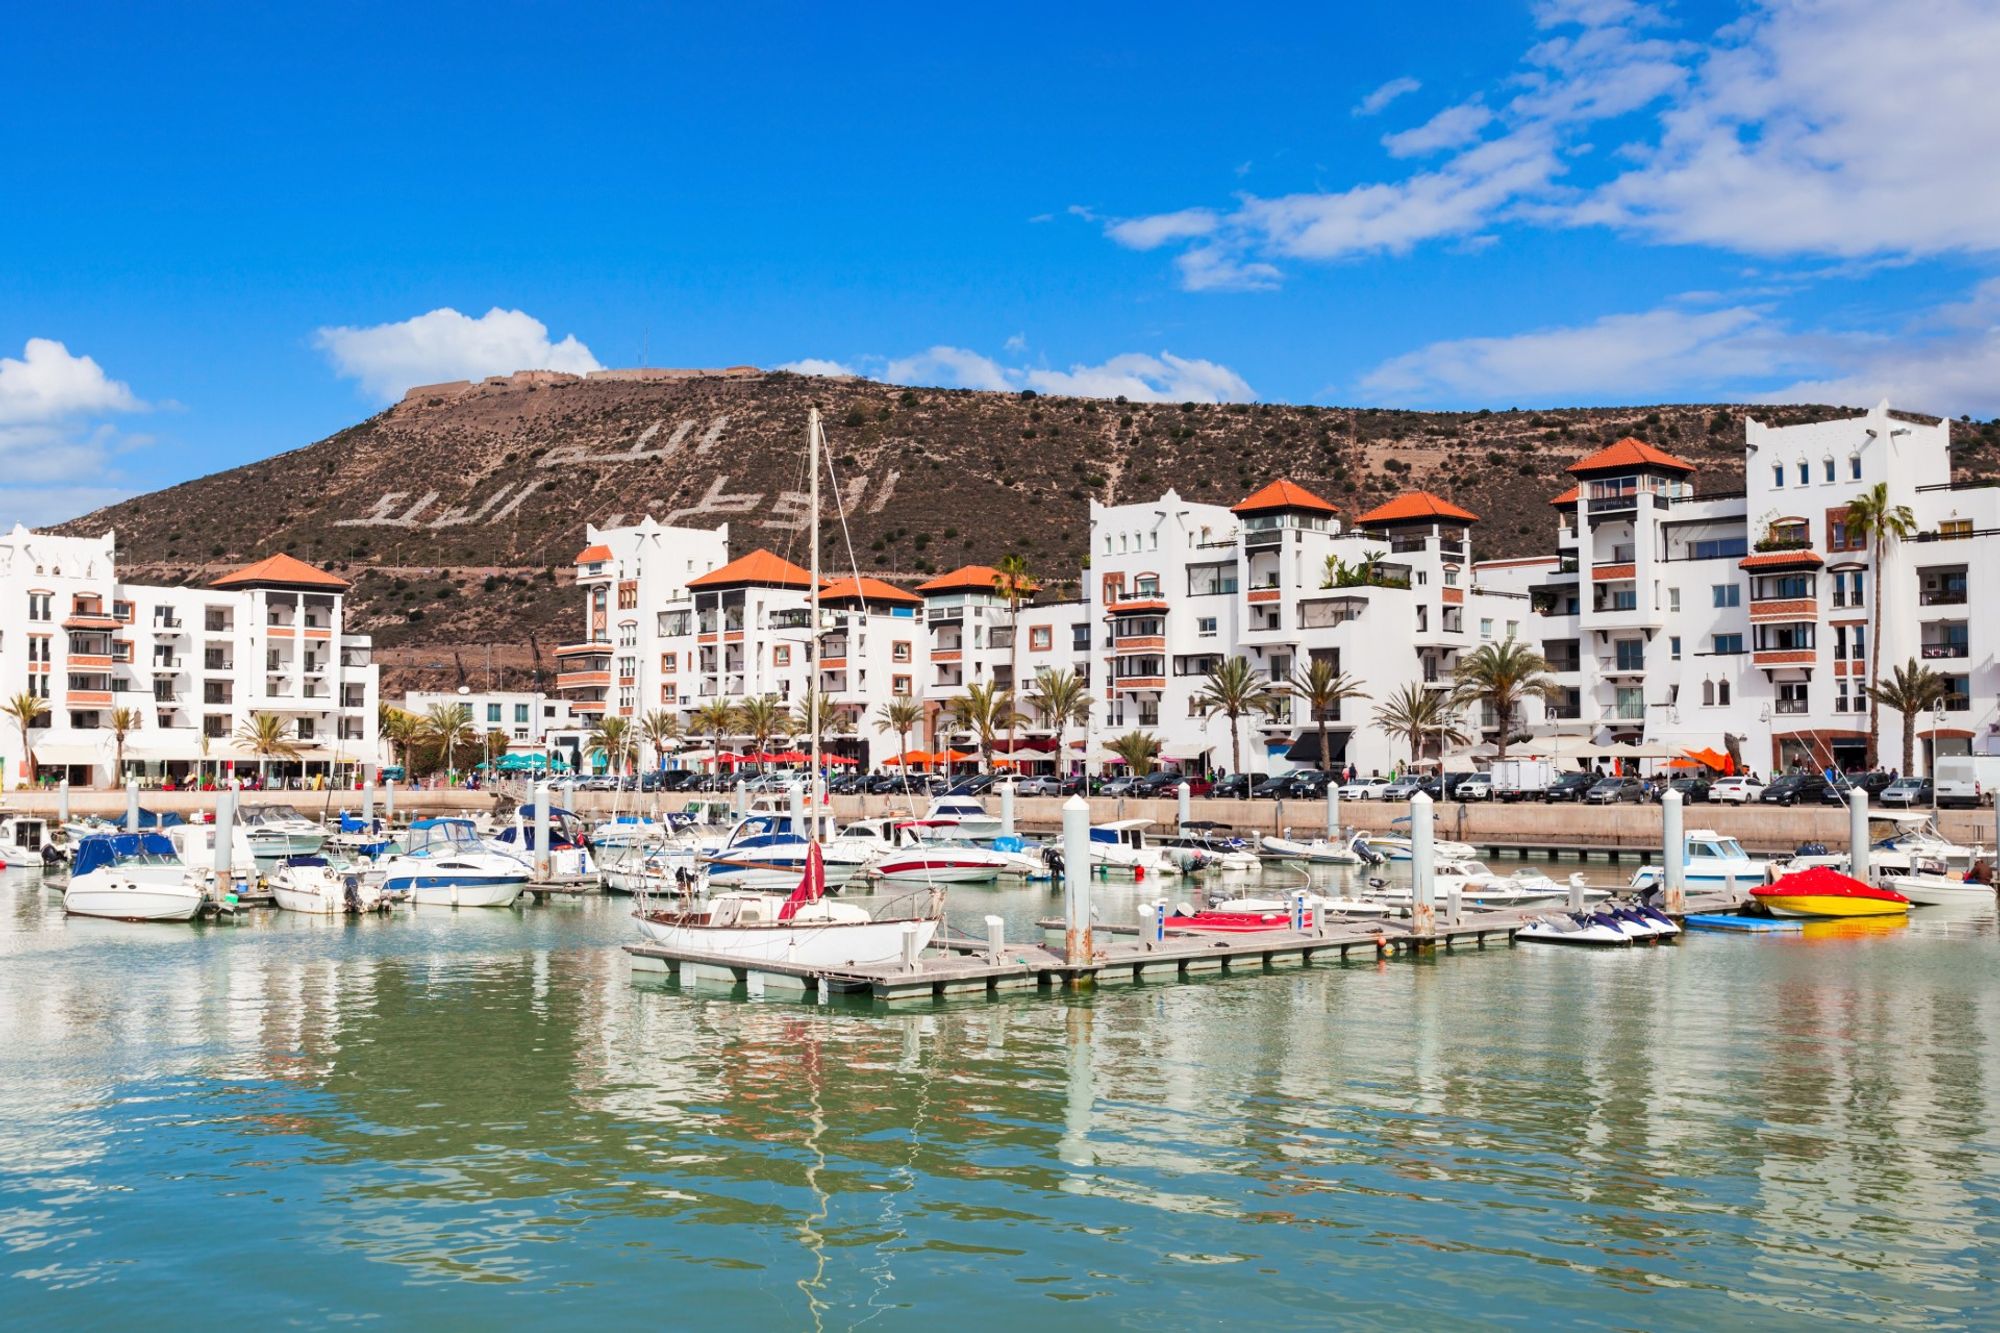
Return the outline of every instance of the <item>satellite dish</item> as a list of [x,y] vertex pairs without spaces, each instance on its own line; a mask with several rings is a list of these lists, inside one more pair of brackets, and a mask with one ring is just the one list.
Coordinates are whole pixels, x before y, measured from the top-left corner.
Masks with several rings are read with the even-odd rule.
[[461,696],[465,696],[470,694],[469,686],[462,685],[457,688],[457,693]]

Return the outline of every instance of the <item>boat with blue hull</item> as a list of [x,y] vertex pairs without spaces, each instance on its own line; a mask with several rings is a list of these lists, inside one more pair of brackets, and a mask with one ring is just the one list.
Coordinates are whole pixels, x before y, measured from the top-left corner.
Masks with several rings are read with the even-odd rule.
[[418,906],[497,907],[513,906],[528,886],[531,869],[525,861],[492,849],[477,837],[469,820],[440,819],[419,821],[412,826],[403,848],[383,858],[379,864],[382,891],[402,894]]

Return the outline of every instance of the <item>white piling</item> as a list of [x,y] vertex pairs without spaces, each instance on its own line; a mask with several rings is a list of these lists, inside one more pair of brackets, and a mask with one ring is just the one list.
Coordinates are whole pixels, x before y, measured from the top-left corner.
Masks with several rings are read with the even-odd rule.
[[1167,898],[1158,898],[1152,903],[1153,913],[1153,937],[1155,943],[1164,943],[1166,922],[1170,914],[1170,908]]
[[1338,776],[1329,779],[1326,794],[1326,838],[1331,841],[1338,839],[1340,831],[1340,799]]
[[385,782],[384,793],[384,800],[385,820],[388,824],[393,825],[395,810],[396,780],[390,779]]
[[787,783],[787,797],[793,832],[800,836],[809,836],[811,832],[806,823],[803,784],[797,781]]
[[126,816],[125,823],[127,832],[137,832],[139,828],[140,812],[137,778],[126,778]]
[[70,820],[70,790],[68,778],[64,777],[59,783],[58,790],[58,823],[65,826]]
[[1684,797],[1682,792],[1671,787],[1662,795],[1663,835],[1663,886],[1666,914],[1677,918],[1685,915],[1685,872]]
[[988,962],[998,965],[1006,953],[1004,921],[1000,916],[988,914],[984,919],[986,930]]
[[1849,805],[1850,871],[1852,877],[1865,883],[1872,883],[1870,860],[1869,829],[1869,799],[1867,789],[1857,784],[1851,789]]
[[375,806],[375,788],[372,775],[364,782],[361,812],[364,832],[372,832]]
[[748,797],[747,780],[739,778],[734,787],[734,798],[732,812],[737,818],[741,818],[748,809]]
[[1576,872],[1571,875],[1568,886],[1568,910],[1572,912],[1582,912],[1585,906],[1585,880],[1581,872]]
[[1434,813],[1433,802],[1427,793],[1420,791],[1413,794],[1410,803],[1413,891],[1411,935],[1419,937],[1429,937],[1435,934]]
[[552,876],[551,831],[551,789],[548,783],[537,784],[534,792],[535,810],[533,829],[534,844],[532,865],[534,881],[546,883]]
[[1461,921],[1463,901],[1463,882],[1455,878],[1447,892],[1446,902],[1447,908],[1447,923],[1455,928]]
[[1090,871],[1089,846],[1090,806],[1080,795],[1069,798],[1062,806],[1063,828],[1065,935],[1064,961],[1071,965],[1087,963],[1093,955],[1090,915]]
[[1306,893],[1295,890],[1291,897],[1289,920],[1290,929],[1296,933],[1304,933],[1306,917]]
[[212,865],[220,885],[228,883],[233,873],[233,837],[235,802],[233,794],[225,790],[217,793],[215,816],[212,828]]
[[1177,827],[1184,827],[1191,821],[1191,788],[1189,783],[1183,780],[1176,786],[1177,800]]
[[1010,777],[1000,788],[1000,835],[1004,837],[1012,837],[1016,835],[1015,794],[1015,781]]
[[918,971],[921,949],[919,924],[914,921],[905,921],[902,925],[900,946],[901,960],[906,971]]

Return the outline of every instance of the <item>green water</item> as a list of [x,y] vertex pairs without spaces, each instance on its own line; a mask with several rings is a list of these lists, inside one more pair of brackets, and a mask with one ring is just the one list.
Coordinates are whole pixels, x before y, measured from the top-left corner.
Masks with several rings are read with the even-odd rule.
[[[1920,917],[1905,928],[1789,939],[1706,938],[1619,955],[1504,947],[1424,961],[1362,962],[1054,997],[966,1000],[900,1011],[689,993],[627,973],[624,903],[600,898],[515,911],[431,911],[353,923],[266,912],[238,929],[68,921],[56,894],[10,876],[0,887],[0,1304],[8,1326],[262,1326],[367,1317],[390,1326],[813,1326],[1183,1327],[1225,1319],[1406,1327],[1482,1322],[1654,1329],[1865,1321],[1922,1328],[1994,1326],[2000,1154],[2000,985],[1992,917]],[[1050,904],[1043,890],[958,895],[962,927],[996,903],[1015,934]],[[1108,893],[1107,917],[1129,908],[1130,889]]]

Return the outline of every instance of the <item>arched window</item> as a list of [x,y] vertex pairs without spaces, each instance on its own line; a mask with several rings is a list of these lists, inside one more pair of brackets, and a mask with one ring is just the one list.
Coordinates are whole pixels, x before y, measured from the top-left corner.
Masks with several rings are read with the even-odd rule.
[[1717,682],[1717,706],[1728,706],[1731,701],[1731,689],[1730,682],[1725,679]]
[[1704,679],[1702,687],[1702,702],[1704,706],[1715,706],[1715,681]]
[[1808,462],[1802,458],[1796,463],[1798,484],[1807,486],[1810,482],[1810,472]]
[[1832,456],[1828,455],[1823,460],[1823,471],[1824,479],[1828,484],[1836,481],[1836,464]]
[[1860,453],[1856,452],[1850,455],[1850,476],[1852,480],[1860,480],[1862,476],[1862,465]]

